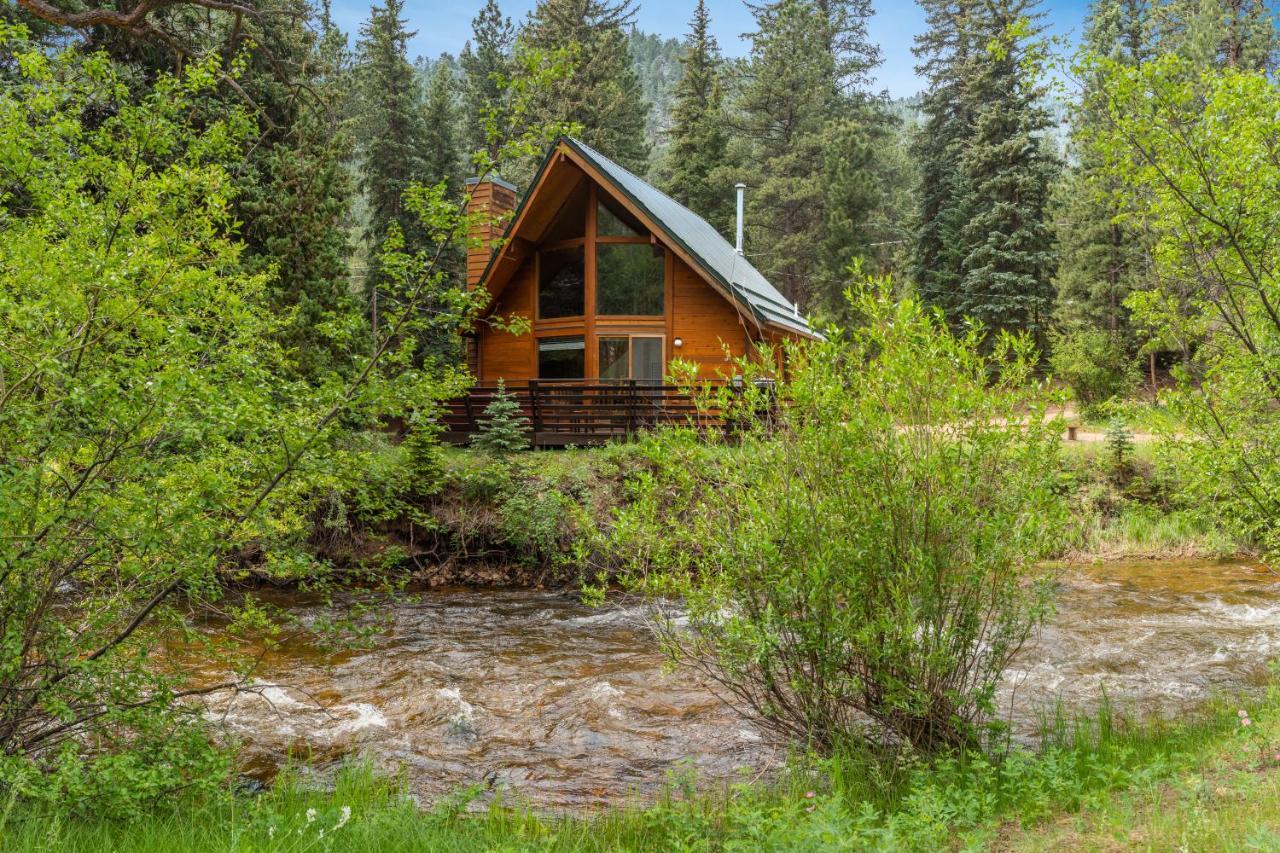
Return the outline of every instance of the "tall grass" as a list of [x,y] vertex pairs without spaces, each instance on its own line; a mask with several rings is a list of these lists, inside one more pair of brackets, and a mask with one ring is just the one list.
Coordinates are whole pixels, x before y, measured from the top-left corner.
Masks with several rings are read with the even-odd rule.
[[1155,508],[1136,504],[1126,505],[1116,516],[1094,515],[1084,521],[1082,552],[1091,556],[1103,558],[1136,557],[1189,557],[1224,558],[1240,554],[1240,544],[1223,530],[1186,511],[1163,512]]
[[[464,792],[424,812],[406,793],[401,780],[379,777],[365,764],[353,764],[338,771],[331,791],[316,790],[289,773],[259,796],[232,795],[200,801],[179,798],[159,805],[146,819],[125,823],[78,816],[70,802],[65,809],[29,809],[11,802],[0,817],[0,849],[78,851],[291,851],[650,850],[941,849],[983,845],[1005,826],[1036,827],[1058,813],[1105,808],[1119,792],[1144,792],[1201,764],[1236,737],[1235,705],[1220,703],[1181,721],[1127,718],[1104,703],[1098,714],[1082,719],[1058,709],[1045,715],[1041,749],[1012,749],[999,758],[967,755],[925,763],[903,753],[892,760],[854,750],[823,761],[798,759],[774,779],[698,788],[691,779],[673,780],[655,803],[620,806],[584,815],[547,814],[501,800],[481,806],[478,791]],[[1273,726],[1280,705],[1274,697],[1252,713],[1260,725]]]

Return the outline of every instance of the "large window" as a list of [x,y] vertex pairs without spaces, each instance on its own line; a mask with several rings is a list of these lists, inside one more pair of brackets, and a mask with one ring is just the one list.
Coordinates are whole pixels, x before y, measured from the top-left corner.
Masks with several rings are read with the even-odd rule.
[[602,315],[649,316],[662,316],[665,312],[665,259],[662,249],[647,243],[598,243],[596,247],[596,313]]
[[585,345],[583,337],[566,337],[544,338],[538,341],[538,378],[543,379],[581,379],[585,377]]
[[574,246],[565,248],[539,252],[539,265],[538,317],[545,319],[584,316],[584,255],[582,246]]

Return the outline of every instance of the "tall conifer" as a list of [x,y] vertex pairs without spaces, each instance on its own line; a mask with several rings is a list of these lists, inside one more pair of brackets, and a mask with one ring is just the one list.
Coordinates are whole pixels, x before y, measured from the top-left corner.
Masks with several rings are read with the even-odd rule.
[[669,195],[704,217],[724,233],[732,226],[733,200],[731,184],[724,176],[729,141],[725,121],[721,75],[723,62],[716,39],[709,31],[709,14],[704,0],[698,1],[686,41],[686,54],[681,60],[683,74],[674,94],[673,123],[670,133],[670,143],[660,170],[660,184]]
[[942,306],[953,322],[969,316],[991,327],[1027,331],[1040,335],[1047,331],[1053,303],[1051,277],[1055,263],[1053,236],[1046,219],[1049,191],[1058,168],[1042,137],[1051,123],[1042,103],[1044,93],[1032,51],[1039,33],[1037,0],[924,0],[931,29],[917,40],[916,51],[930,86],[925,98],[926,121],[916,149],[924,159],[918,238],[912,263],[917,285],[926,298]]
[[502,140],[489,139],[488,121],[490,116],[498,121],[500,133],[505,124],[503,120],[504,89],[501,81],[512,73],[511,53],[515,42],[515,30],[510,18],[503,14],[496,0],[486,0],[486,4],[472,21],[472,36],[461,53],[459,61],[463,74],[462,88],[463,120],[463,142],[468,156],[483,149],[495,160]]
[[377,328],[381,276],[375,265],[378,249],[395,226],[413,246],[419,230],[412,214],[404,207],[403,194],[410,184],[427,178],[425,124],[421,107],[423,96],[419,77],[407,57],[407,46],[414,33],[406,29],[403,0],[386,0],[386,6],[374,6],[360,31],[358,69],[359,104],[358,129],[361,172],[360,186],[367,206],[366,240],[368,244],[370,273],[367,286],[372,324]]
[[920,61],[916,69],[928,83],[922,102],[924,118],[911,150],[922,167],[917,197],[916,231],[909,269],[920,295],[954,317],[962,301],[961,288],[965,251],[959,234],[970,217],[972,197],[960,159],[973,130],[972,102],[963,96],[966,79],[976,51],[974,27],[969,21],[977,6],[973,0],[919,0],[926,13],[927,29],[916,38],[913,52]]
[[871,6],[865,1],[779,0],[754,8],[758,30],[751,35],[752,52],[735,108],[735,130],[749,192],[747,255],[790,297],[808,311],[823,305],[837,307],[847,264],[867,240],[860,227],[876,197],[872,155],[875,137],[885,129],[881,106],[864,92],[868,73],[878,60],[878,50],[867,41],[865,25]]
[[629,57],[625,29],[634,26],[635,8],[632,0],[611,3],[607,0],[542,0],[530,15],[521,35],[532,48],[549,52],[568,48],[576,52],[573,73],[543,97],[537,118],[543,123],[578,123],[584,142],[632,171],[642,175],[647,171],[650,147],[645,135],[648,107]]
[[967,251],[963,264],[961,312],[993,328],[1028,331],[1042,338],[1048,329],[1053,305],[1052,275],[1056,264],[1054,241],[1047,214],[1050,188],[1058,175],[1058,165],[1042,136],[1052,123],[1043,105],[1045,91],[1027,51],[1039,32],[1037,0],[987,0],[976,19],[987,46],[966,86],[965,97],[973,104],[974,129],[960,162],[973,198],[972,216],[962,229],[961,238]]
[[[1104,329],[1131,343],[1127,311],[1124,302],[1146,268],[1146,251],[1140,234],[1119,220],[1123,211],[1117,187],[1100,168],[1100,156],[1089,147],[1086,136],[1106,118],[1098,101],[1105,96],[1104,81],[1086,78],[1080,102],[1072,110],[1072,164],[1054,191],[1054,217],[1060,260],[1055,279],[1058,321],[1068,327],[1092,326]],[[1087,53],[1127,63],[1140,63],[1151,54],[1151,38],[1148,5],[1144,0],[1097,0],[1086,21],[1083,47]]]

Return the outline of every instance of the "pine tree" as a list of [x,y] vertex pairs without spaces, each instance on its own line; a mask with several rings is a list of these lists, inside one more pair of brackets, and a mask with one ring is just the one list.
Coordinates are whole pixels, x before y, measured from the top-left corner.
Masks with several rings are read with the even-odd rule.
[[[1054,190],[1054,216],[1060,263],[1055,277],[1057,322],[1069,327],[1096,327],[1118,335],[1131,350],[1133,345],[1125,299],[1145,273],[1148,253],[1140,235],[1119,220],[1122,210],[1117,186],[1109,182],[1100,166],[1100,155],[1088,145],[1089,132],[1106,120],[1099,99],[1105,97],[1102,80],[1085,79],[1083,96],[1072,112],[1074,162]],[[1141,63],[1150,53],[1150,21],[1144,0],[1101,0],[1095,3],[1086,22],[1084,48],[1087,53],[1127,63]]]
[[471,439],[472,446],[497,455],[527,449],[529,442],[527,433],[528,419],[524,417],[515,396],[507,390],[503,381],[499,380],[497,389],[492,399],[484,409],[484,420],[479,430]]
[[1152,30],[1162,52],[1176,52],[1188,58],[1194,67],[1229,67],[1262,71],[1275,70],[1280,46],[1274,10],[1265,0],[1155,0],[1151,7]]
[[1051,318],[1053,299],[1051,278],[1056,262],[1053,237],[1047,218],[1049,191],[1060,169],[1040,136],[1051,124],[1042,102],[1044,91],[1034,70],[1028,70],[1028,43],[1038,35],[1038,0],[988,0],[975,20],[988,45],[984,56],[973,64],[975,74],[968,80],[964,94],[974,114],[974,131],[962,155],[961,166],[972,195],[972,215],[959,234],[968,252],[963,261],[961,313],[990,327],[1031,332],[1043,341]]
[[402,0],[386,0],[386,6],[371,8],[369,20],[361,28],[358,46],[358,79],[360,111],[357,122],[361,172],[360,187],[367,206],[366,241],[370,250],[370,273],[367,283],[372,326],[377,330],[380,275],[372,259],[393,228],[400,230],[411,247],[419,238],[417,222],[403,204],[403,194],[410,184],[428,178],[426,159],[426,131],[421,107],[423,98],[419,77],[407,58],[407,43],[414,34],[405,28]]
[[915,236],[909,269],[917,290],[925,300],[942,308],[950,317],[956,317],[963,300],[961,289],[965,252],[960,234],[971,215],[972,194],[960,159],[974,129],[971,101],[964,97],[965,81],[976,53],[974,30],[970,20],[977,8],[973,0],[920,0],[926,14],[927,30],[916,38],[913,52],[921,62],[916,69],[928,83],[921,105],[925,118],[911,149],[921,166]]
[[504,126],[504,89],[501,81],[512,73],[511,55],[515,41],[515,30],[509,17],[505,16],[495,0],[486,0],[486,4],[472,21],[472,38],[465,46],[459,59],[464,78],[462,86],[464,123],[463,140],[468,156],[474,152],[485,151],[491,160],[497,158],[501,139],[490,139],[488,123],[490,116],[497,121],[500,134]]
[[926,298],[942,307],[954,323],[968,316],[994,328],[1030,331],[1042,337],[1047,330],[1053,303],[1051,277],[1055,264],[1053,236],[1047,222],[1048,193],[1059,169],[1041,137],[1050,124],[1031,51],[1040,32],[1035,0],[925,0],[930,30],[916,41],[916,52],[929,85],[924,104],[927,118],[915,148],[925,163],[922,178],[920,214],[912,266],[918,288]]
[[[201,107],[210,117],[223,117],[226,104],[252,102],[259,127],[231,172],[234,188],[230,204],[244,247],[239,261],[250,272],[270,271],[270,305],[289,319],[281,328],[281,341],[299,374],[313,377],[342,364],[348,356],[320,329],[323,322],[353,310],[349,290],[347,229],[353,188],[346,165],[353,144],[341,110],[346,85],[344,59],[335,41],[341,35],[321,21],[318,33],[313,26],[313,10],[304,0],[280,0],[273,14],[243,18],[236,30],[238,38],[228,42],[229,20],[216,14],[205,15],[175,7],[170,13],[174,22],[180,20],[185,44],[195,52],[222,51],[240,56],[235,89],[223,85],[204,93]],[[106,26],[93,34],[93,48],[103,50],[130,72],[124,75],[140,96],[161,72],[173,72],[175,58],[168,45]]]
[[635,8],[632,0],[612,4],[606,0],[542,0],[530,15],[521,36],[534,49],[548,51],[569,48],[576,52],[573,73],[545,96],[536,117],[541,123],[575,123],[581,127],[583,141],[632,171],[642,175],[648,171],[649,144],[644,134],[649,107],[642,96],[639,81],[630,61],[624,30],[634,25]]
[[865,20],[871,9],[867,2],[815,2],[811,0],[782,0],[754,8],[758,29],[751,35],[752,51],[740,97],[734,105],[738,154],[749,182],[748,254],[789,298],[808,310],[821,305],[835,306],[844,285],[845,266],[865,247],[866,235],[857,225],[865,221],[877,196],[872,154],[875,137],[885,131],[885,121],[880,105],[863,92],[869,70],[878,60],[877,50],[866,41]]
[[423,108],[424,140],[423,154],[425,181],[431,184],[444,180],[452,193],[461,187],[461,156],[459,147],[458,116],[456,101],[458,85],[455,75],[452,57],[445,53],[434,63],[430,70]]
[[709,31],[709,14],[704,0],[699,0],[686,41],[686,52],[681,61],[683,73],[675,90],[669,146],[660,170],[659,183],[666,193],[705,218],[725,234],[732,225],[733,201],[731,186],[724,178],[728,147],[721,78],[722,61],[716,39]]
[[[245,185],[236,202],[243,235],[249,247],[245,257],[250,269],[274,268],[271,286],[272,304],[291,311],[283,342],[296,354],[296,364],[304,374],[314,376],[342,366],[350,355],[320,332],[321,324],[357,309],[350,292],[348,224],[354,188],[347,165],[354,147],[349,127],[342,117],[342,106],[350,80],[345,38],[329,20],[325,4],[318,36],[306,31],[303,18],[264,18],[261,40],[278,63],[285,57],[305,78],[310,96],[299,96],[271,73],[267,103],[272,104],[277,130],[269,133],[238,170]],[[270,63],[258,56],[260,81],[268,75]],[[252,95],[265,87],[245,83]]]

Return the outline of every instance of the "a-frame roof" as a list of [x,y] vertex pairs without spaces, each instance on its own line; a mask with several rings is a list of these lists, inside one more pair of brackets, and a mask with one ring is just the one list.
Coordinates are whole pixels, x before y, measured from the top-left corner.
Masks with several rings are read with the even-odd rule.
[[768,326],[810,337],[817,336],[796,306],[785,297],[711,225],[695,213],[584,143],[569,137],[560,137],[550,149],[519,208],[508,225],[504,247],[492,257],[481,281],[486,283],[513,246],[512,238],[519,227],[528,206],[536,201],[543,178],[558,152],[563,152],[601,186],[629,204],[650,230],[684,257],[708,282],[752,317],[760,327]]

